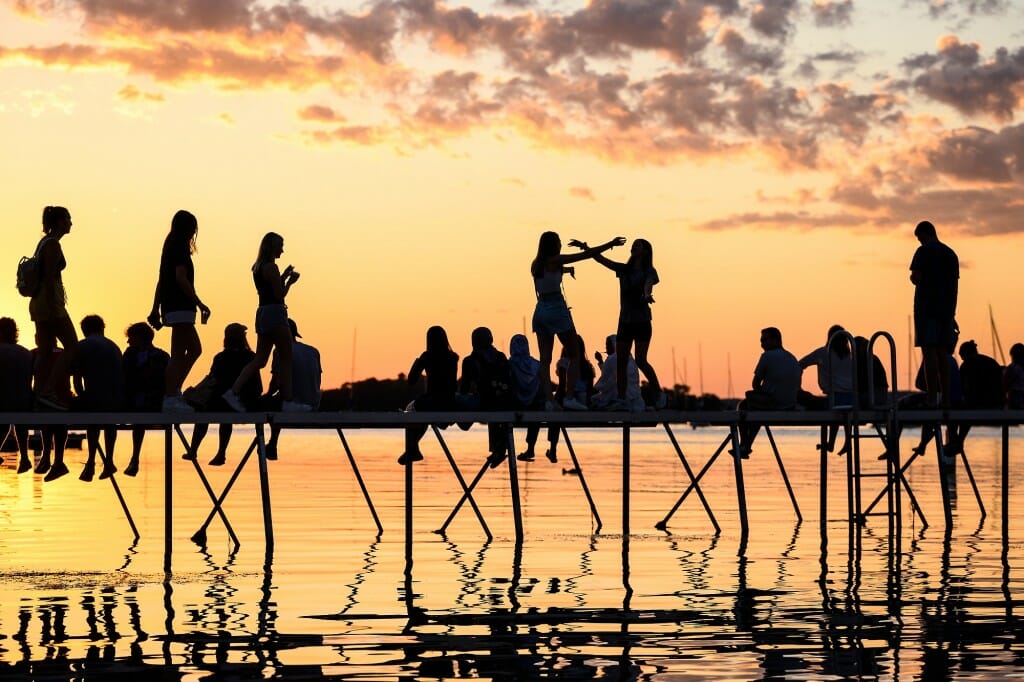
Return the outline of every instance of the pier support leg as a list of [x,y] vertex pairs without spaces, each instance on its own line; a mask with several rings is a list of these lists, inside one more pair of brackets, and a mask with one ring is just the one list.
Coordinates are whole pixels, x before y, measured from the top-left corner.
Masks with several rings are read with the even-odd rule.
[[355,460],[346,438],[341,428],[336,429],[362,493],[370,511],[375,524],[378,530],[378,535],[383,534],[383,527],[373,504],[367,488]]
[[172,457],[173,441],[172,428],[169,424],[164,429],[165,452],[164,473],[165,518],[164,537],[165,546],[164,557],[164,570],[168,575],[171,571],[172,537],[172,502],[173,496],[172,473]]
[[267,466],[264,424],[256,424],[257,459],[259,470],[261,495],[265,533],[266,550],[272,552],[274,545],[274,537],[270,496],[269,477]]
[[567,429],[563,425],[561,432],[575,469],[580,479],[582,487],[590,508],[593,517],[596,523],[595,532],[599,532],[603,525],[598,512],[584,475],[568,433]]
[[738,505],[738,511],[741,528],[741,547],[745,548],[747,540],[749,536],[749,524],[745,494],[745,487],[742,469],[741,443],[738,425],[734,424],[730,426],[730,433],[733,445],[733,450],[736,454],[733,457]]

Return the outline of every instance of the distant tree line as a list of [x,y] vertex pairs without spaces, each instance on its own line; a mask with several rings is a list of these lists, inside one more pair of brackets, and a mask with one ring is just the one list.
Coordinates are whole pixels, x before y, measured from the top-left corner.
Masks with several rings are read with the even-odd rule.
[[[423,382],[410,386],[404,373],[395,378],[382,380],[374,378],[343,384],[340,388],[324,390],[320,408],[323,411],[401,411],[418,395],[424,390]],[[735,400],[723,400],[716,395],[708,393],[698,396],[691,394],[689,385],[677,384],[669,392],[668,408],[689,411],[718,411],[735,408]],[[641,389],[647,391],[646,382]]]

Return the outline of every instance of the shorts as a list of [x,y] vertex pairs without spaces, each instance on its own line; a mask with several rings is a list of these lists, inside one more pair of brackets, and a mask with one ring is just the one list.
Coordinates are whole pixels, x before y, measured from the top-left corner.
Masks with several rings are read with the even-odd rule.
[[284,304],[271,304],[257,307],[255,319],[255,330],[258,335],[270,333],[273,329],[279,326],[288,327],[288,317],[287,306]]
[[574,326],[572,318],[564,298],[560,297],[538,300],[532,320],[532,328],[535,333],[553,336],[573,330]]
[[182,325],[195,325],[196,321],[196,310],[172,310],[162,312],[162,321],[164,325],[170,327]]
[[44,297],[40,296],[30,299],[29,305],[30,319],[34,322],[53,322],[70,317],[68,312],[64,304],[53,301],[49,301]]
[[952,316],[948,317],[938,317],[914,314],[915,347],[937,347],[948,348],[951,353],[957,342],[959,335],[959,329],[955,320]]
[[617,327],[617,332],[616,344],[622,344],[628,348],[635,342],[649,343],[652,337],[652,324],[650,320],[626,322],[620,320]]

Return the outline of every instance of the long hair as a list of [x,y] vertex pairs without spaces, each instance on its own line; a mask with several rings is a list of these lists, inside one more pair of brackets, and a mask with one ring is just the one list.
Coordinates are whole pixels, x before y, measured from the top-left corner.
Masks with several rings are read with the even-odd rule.
[[184,210],[178,210],[173,216],[169,233],[165,241],[165,246],[171,244],[178,245],[187,244],[189,253],[195,253],[197,250],[196,239],[198,231],[198,222],[196,217],[188,211]]
[[278,248],[283,245],[283,237],[275,232],[267,232],[261,240],[256,260],[252,267],[253,272],[258,272],[264,264],[274,259],[273,252]]
[[638,263],[642,269],[653,269],[653,248],[649,241],[645,239],[639,238],[634,240],[633,244],[642,247],[643,251],[638,257],[631,254],[627,264],[632,266]]
[[43,208],[42,217],[42,225],[44,234],[49,234],[54,230],[59,228],[59,222],[64,218],[70,218],[70,213],[67,208],[60,206],[47,206]]
[[426,349],[429,354],[452,352],[447,334],[443,327],[436,325],[430,327],[426,333]]
[[539,238],[537,254],[531,265],[531,273],[534,278],[542,277],[546,263],[549,258],[558,254],[560,249],[561,243],[559,236],[555,231],[545,231]]

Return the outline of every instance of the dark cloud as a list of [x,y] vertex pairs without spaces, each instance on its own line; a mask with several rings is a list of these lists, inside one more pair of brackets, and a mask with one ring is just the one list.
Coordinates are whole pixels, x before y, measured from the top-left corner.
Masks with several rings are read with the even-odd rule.
[[983,61],[978,43],[966,44],[953,37],[946,37],[940,44],[937,54],[916,55],[904,60],[903,65],[911,75],[911,86],[918,92],[930,98],[948,104],[960,112],[969,115],[984,113],[1003,121],[1012,119],[1020,98],[1024,92],[1024,47],[1012,53],[1005,48],[999,48],[991,58]]
[[850,24],[854,7],[853,0],[814,0],[811,4],[810,9],[816,25],[823,27],[845,26]]
[[935,147],[927,153],[929,161],[937,171],[962,180],[998,183],[1012,183],[1024,184],[1024,124],[1002,128],[997,133],[977,126],[951,132],[941,138]]
[[760,0],[754,6],[751,12],[750,23],[752,28],[759,33],[767,37],[781,40],[789,36],[793,28],[794,15],[797,9],[797,0]]
[[753,212],[739,213],[693,225],[696,229],[707,230],[728,230],[748,228],[779,229],[797,229],[806,230],[818,228],[829,228],[859,226],[873,223],[873,219],[844,213],[816,213],[808,211],[780,211],[771,213]]
[[832,83],[821,85],[818,90],[822,97],[822,103],[816,117],[817,122],[822,130],[829,130],[838,137],[858,145],[862,144],[867,136],[876,126],[900,120],[901,113],[897,109],[897,100],[890,94],[861,94],[853,92],[848,86]]
[[781,67],[783,60],[782,50],[777,47],[767,47],[749,43],[740,32],[733,28],[727,26],[718,36],[716,42],[722,47],[731,63],[739,68],[761,72],[776,70]]
[[959,15],[966,14],[970,16],[998,14],[1006,10],[1011,4],[1006,0],[917,0],[927,5],[930,16],[937,18],[952,15]]

